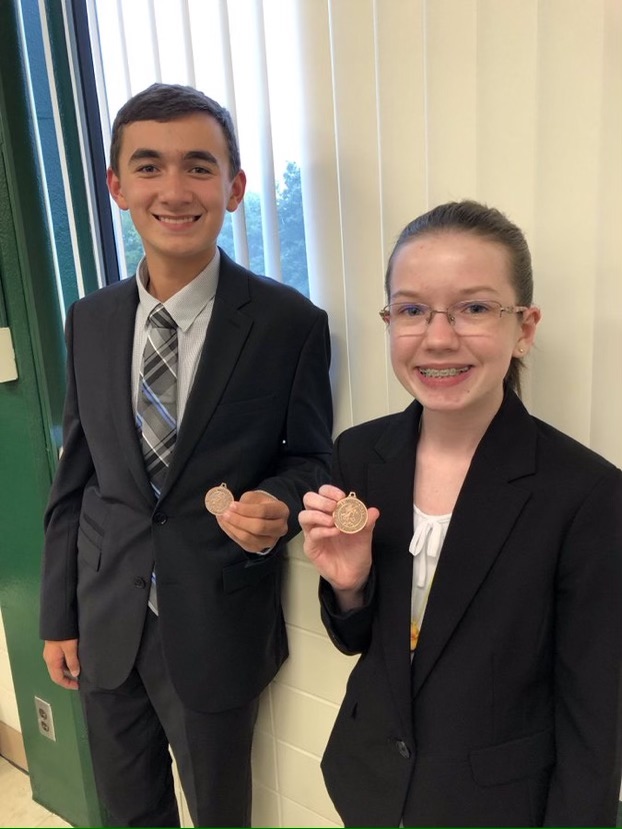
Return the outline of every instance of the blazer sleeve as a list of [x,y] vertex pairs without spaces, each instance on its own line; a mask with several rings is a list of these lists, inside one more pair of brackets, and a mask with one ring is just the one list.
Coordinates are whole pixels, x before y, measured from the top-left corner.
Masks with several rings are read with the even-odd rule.
[[45,537],[42,564],[40,607],[40,636],[47,640],[64,640],[78,637],[77,601],[77,541],[80,513],[84,489],[94,473],[94,467],[86,438],[81,425],[73,364],[73,335],[74,305],[68,311],[65,330],[67,349],[67,384],[63,420],[63,449],[48,502],[44,518]]
[[622,693],[622,475],[618,469],[608,468],[577,511],[560,554],[556,597],[554,679],[556,760],[550,785],[545,821],[546,826],[615,826],[618,805],[621,769]]
[[[353,655],[366,651],[370,645],[373,622],[376,606],[376,572],[372,562],[372,568],[364,590],[364,601],[361,607],[344,613],[340,609],[333,589],[326,580],[320,577],[319,594],[322,621],[333,644],[346,655]],[[335,442],[332,464],[332,481],[334,485],[345,491],[344,480],[353,481],[353,471],[346,475],[343,467],[349,468],[348,458],[344,456],[344,442],[340,436]],[[357,492],[363,492],[363,487],[358,485]]]
[[341,652],[347,655],[359,654],[367,650],[371,640],[372,626],[375,609],[376,581],[375,573],[373,567],[364,592],[364,603],[362,607],[342,613],[338,607],[334,592],[330,585],[324,579],[320,578],[319,593],[321,612],[321,617],[330,639]]
[[284,541],[288,541],[299,533],[298,515],[302,507],[302,497],[307,491],[316,490],[330,479],[330,462],[332,451],[332,398],[329,373],[330,359],[330,340],[327,314],[319,309],[315,309],[315,317],[301,346],[289,397],[284,438],[281,452],[270,476],[258,483],[256,489],[265,491],[287,504],[290,510],[289,531]]

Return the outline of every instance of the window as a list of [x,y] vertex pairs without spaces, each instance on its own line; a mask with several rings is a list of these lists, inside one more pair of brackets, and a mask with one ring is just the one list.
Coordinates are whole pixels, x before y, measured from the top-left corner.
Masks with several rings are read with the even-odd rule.
[[[88,0],[88,17],[104,147],[109,147],[110,127],[117,111],[127,99],[155,81],[186,84],[197,87],[229,108],[236,124],[242,160],[249,181],[243,205],[227,217],[218,243],[241,264],[280,280],[309,295],[307,261],[298,152],[298,104],[297,61],[294,55],[292,5],[274,0],[152,0]],[[128,215],[113,207],[114,219],[122,276],[133,274],[142,253],[140,240]]]

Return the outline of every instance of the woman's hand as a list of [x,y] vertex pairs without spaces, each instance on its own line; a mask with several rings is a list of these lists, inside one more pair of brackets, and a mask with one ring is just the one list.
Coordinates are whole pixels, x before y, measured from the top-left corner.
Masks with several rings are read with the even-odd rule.
[[319,573],[332,587],[343,611],[363,605],[363,590],[368,579],[372,561],[371,546],[373,530],[380,513],[375,507],[368,508],[367,523],[361,531],[351,534],[342,533],[335,525],[333,515],[338,502],[347,494],[332,485],[323,485],[317,493],[309,492],[303,498],[305,509],[299,514],[299,521],[304,534],[304,551]]

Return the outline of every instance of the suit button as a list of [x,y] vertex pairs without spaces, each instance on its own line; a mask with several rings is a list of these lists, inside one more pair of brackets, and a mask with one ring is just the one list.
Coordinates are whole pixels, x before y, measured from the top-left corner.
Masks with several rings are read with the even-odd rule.
[[162,512],[156,512],[153,517],[153,522],[159,525],[163,525],[167,522],[168,518],[166,514]]
[[136,588],[140,588],[143,589],[145,588],[147,583],[146,580],[141,577],[136,577],[133,583]]
[[401,756],[406,759],[410,758],[411,753],[410,750],[404,741],[400,740],[396,740],[396,747]]

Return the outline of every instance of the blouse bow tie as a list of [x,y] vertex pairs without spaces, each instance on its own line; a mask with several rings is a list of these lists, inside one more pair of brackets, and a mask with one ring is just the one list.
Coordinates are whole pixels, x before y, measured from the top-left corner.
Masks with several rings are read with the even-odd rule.
[[[439,554],[443,532],[443,526],[437,521],[429,521],[419,517],[416,528],[409,546],[409,550],[417,562],[415,569],[416,573],[416,586],[421,588],[426,586],[427,579],[427,556],[437,559]],[[427,555],[420,555],[427,547]]]

